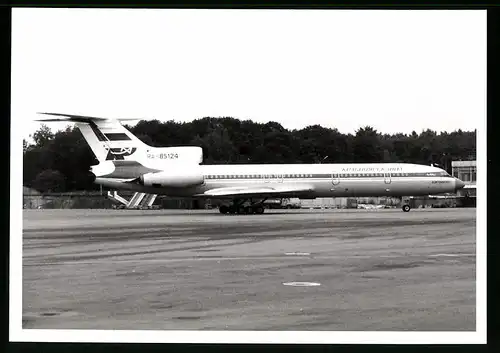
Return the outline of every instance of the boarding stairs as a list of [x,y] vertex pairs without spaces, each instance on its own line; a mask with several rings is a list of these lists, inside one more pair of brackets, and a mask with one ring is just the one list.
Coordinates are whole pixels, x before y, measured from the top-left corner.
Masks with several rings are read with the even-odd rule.
[[128,200],[118,194],[117,191],[108,191],[108,196],[109,198],[122,204],[128,209],[147,208],[152,206],[157,196],[156,194],[149,194],[136,192],[132,197]]

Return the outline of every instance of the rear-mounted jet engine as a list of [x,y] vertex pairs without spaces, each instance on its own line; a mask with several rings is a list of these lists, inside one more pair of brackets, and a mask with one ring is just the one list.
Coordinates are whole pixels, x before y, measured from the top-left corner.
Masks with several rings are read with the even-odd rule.
[[142,175],[139,179],[139,183],[144,186],[165,187],[176,187],[180,188],[185,187],[191,187],[203,184],[204,180],[203,175],[199,169],[195,169],[187,170],[179,166],[179,170],[164,171],[160,172],[153,173],[149,173]]

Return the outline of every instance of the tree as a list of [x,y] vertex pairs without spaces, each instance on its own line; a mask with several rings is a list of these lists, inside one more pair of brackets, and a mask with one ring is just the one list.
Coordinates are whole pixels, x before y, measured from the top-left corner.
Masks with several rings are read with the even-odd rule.
[[40,147],[44,146],[54,138],[54,135],[51,130],[47,125],[43,124],[42,124],[39,130],[38,130],[31,136],[29,137],[32,137],[35,143],[35,146]]
[[142,141],[144,143],[149,146],[154,146],[154,142],[150,136],[151,135],[147,135],[142,133],[136,135],[138,139]]
[[375,162],[381,162],[383,158],[382,149],[381,151],[380,141],[376,130],[369,126],[358,129],[354,138],[353,145],[354,155],[357,162],[366,163]]
[[38,174],[33,182],[33,187],[37,190],[41,192],[60,192],[65,190],[65,179],[63,175],[59,171],[55,170],[48,169],[43,171]]

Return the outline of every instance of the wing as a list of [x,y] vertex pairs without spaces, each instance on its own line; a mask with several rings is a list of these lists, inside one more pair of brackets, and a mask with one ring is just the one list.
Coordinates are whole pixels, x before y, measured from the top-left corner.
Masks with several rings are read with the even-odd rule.
[[296,185],[290,186],[274,185],[264,186],[234,187],[217,188],[208,190],[202,194],[194,195],[200,197],[266,197],[281,196],[279,195],[288,196],[294,195],[298,196],[307,194],[313,191],[313,187],[309,185]]

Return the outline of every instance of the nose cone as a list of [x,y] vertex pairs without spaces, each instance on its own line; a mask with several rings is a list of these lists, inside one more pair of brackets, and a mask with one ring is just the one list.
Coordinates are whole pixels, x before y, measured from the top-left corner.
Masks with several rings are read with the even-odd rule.
[[465,184],[464,182],[457,178],[455,178],[455,190],[458,190],[464,188]]

